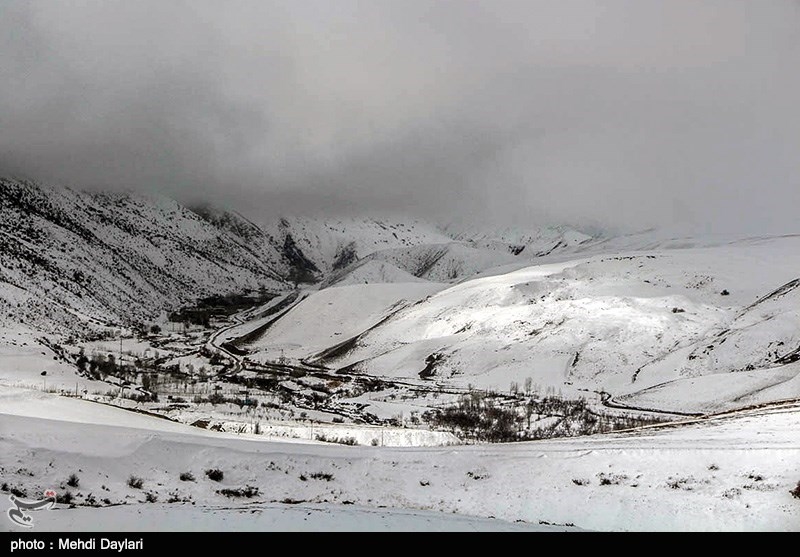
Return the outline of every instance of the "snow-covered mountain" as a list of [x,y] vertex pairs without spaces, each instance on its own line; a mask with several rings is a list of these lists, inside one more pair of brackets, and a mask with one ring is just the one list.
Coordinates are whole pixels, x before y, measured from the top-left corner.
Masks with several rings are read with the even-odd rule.
[[317,219],[305,217],[284,217],[273,223],[264,224],[263,228],[270,237],[273,244],[284,249],[286,253],[297,253],[296,268],[308,270],[314,278],[319,279],[344,268],[356,261],[377,251],[431,244],[447,243],[454,241],[433,225],[416,220],[403,221],[399,220],[347,219]]
[[588,245],[592,243],[593,237],[566,226],[525,228],[505,227],[483,227],[465,226],[461,224],[450,224],[444,228],[453,239],[463,241],[475,247],[506,251],[515,255],[523,254],[528,257],[538,257],[571,250],[581,245]]
[[[663,528],[664,524],[707,529],[754,527],[796,530],[796,514],[789,493],[796,484],[796,434],[800,398],[800,235],[759,238],[687,236],[657,230],[617,237],[588,237],[568,228],[523,232],[479,229],[457,232],[418,221],[286,218],[265,225],[214,207],[185,208],[171,199],[124,194],[90,194],[20,182],[0,180],[0,415],[12,436],[0,436],[0,465],[7,471],[2,492],[36,494],[57,485],[79,508],[36,516],[37,528],[63,528],[64,523],[111,528],[143,515],[147,525],[174,528],[177,523],[262,527],[260,521],[230,521],[228,512],[280,516],[288,525],[299,508],[307,519],[311,501],[350,523],[362,523],[372,506],[435,510],[602,529]],[[539,415],[545,403],[573,400],[588,409],[582,419],[737,411],[696,419],[680,428],[672,416],[655,429],[627,429],[624,433],[457,449],[441,446],[459,442],[457,431],[431,430],[438,412],[483,399],[487,413],[516,413],[515,428],[551,426],[555,435],[584,434],[570,425],[565,404]],[[164,330],[160,335],[61,342],[61,335],[46,335],[141,321],[205,296],[264,289],[281,295],[218,324],[216,330]],[[219,490],[202,470],[225,470]],[[590,499],[619,513],[596,513],[596,506],[575,504]],[[426,514],[403,524],[431,524]],[[259,495],[244,506],[231,497]],[[90,355],[89,369],[80,371],[80,356]],[[48,458],[26,458],[46,446]]]
[[55,331],[116,324],[130,325],[152,319],[164,310],[173,309],[203,297],[260,290],[279,292],[303,283],[356,283],[460,280],[482,270],[517,260],[499,243],[492,248],[479,246],[432,224],[410,219],[406,220],[282,218],[270,223],[255,223],[240,214],[207,206],[188,208],[168,198],[125,193],[90,193],[43,185],[24,180],[2,179],[0,183],[0,300],[3,306],[0,323],[26,323],[35,329]]
[[170,199],[120,194],[85,193],[14,180],[0,180],[0,299],[3,305],[2,320],[27,323],[35,328],[57,330],[115,323],[130,324],[153,318],[160,312],[205,296],[260,289],[282,289],[286,287],[283,277],[272,265],[276,257],[254,229],[247,234],[216,225]]
[[[339,336],[325,323],[337,323],[335,316],[364,304],[367,291],[353,285],[312,294],[250,346],[251,358],[270,360],[278,347],[296,358],[377,376],[417,381],[424,369],[426,378],[448,385],[509,390],[512,382],[568,391],[604,390],[636,402],[636,393],[649,392],[652,387],[670,384],[677,388],[655,406],[694,411],[723,407],[737,399],[739,405],[761,401],[756,394],[769,386],[771,399],[800,396],[798,357],[800,346],[800,316],[797,296],[800,264],[800,236],[739,241],[703,247],[581,256],[461,281],[456,285],[441,284],[436,292],[422,297],[414,284],[396,291],[377,306],[364,306],[364,319],[353,320],[370,326]],[[701,397],[688,380],[713,375]],[[298,330],[310,333],[303,344],[298,341]]]
[[[594,238],[567,227],[543,227],[524,231],[504,228],[439,226],[414,219],[322,219],[287,217],[262,226],[272,244],[279,249],[292,261],[302,278],[322,280],[327,284],[352,280],[346,276],[370,261],[380,262],[383,273],[369,273],[369,278],[380,282],[404,280],[404,274],[388,269],[395,267],[415,277],[439,282],[461,280],[484,270],[522,260],[532,260],[544,254],[573,250],[591,243]],[[356,282],[361,282],[367,277],[361,276]]]
[[[330,275],[323,285],[344,284],[358,282],[404,282],[410,280],[414,282],[419,279],[435,282],[450,282],[471,277],[482,271],[528,259],[524,257],[514,256],[502,249],[498,250],[472,247],[463,243],[452,242],[441,244],[424,244],[411,247],[387,249],[375,252]],[[379,267],[383,271],[379,274],[374,273]],[[365,268],[372,270],[365,276]],[[373,280],[363,280],[369,278]]]

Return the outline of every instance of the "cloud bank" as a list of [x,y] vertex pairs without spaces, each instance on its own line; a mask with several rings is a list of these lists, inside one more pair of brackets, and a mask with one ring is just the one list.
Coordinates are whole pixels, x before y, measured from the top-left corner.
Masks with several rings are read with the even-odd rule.
[[6,0],[0,4],[0,174],[26,176],[72,186],[157,191],[189,201],[208,199],[266,218],[279,213],[409,213],[420,217],[532,224],[564,222],[628,228],[666,225],[714,230],[797,229],[800,200],[800,71],[800,3],[787,0],[760,3],[736,0],[539,0],[253,1],[162,0],[57,2]]

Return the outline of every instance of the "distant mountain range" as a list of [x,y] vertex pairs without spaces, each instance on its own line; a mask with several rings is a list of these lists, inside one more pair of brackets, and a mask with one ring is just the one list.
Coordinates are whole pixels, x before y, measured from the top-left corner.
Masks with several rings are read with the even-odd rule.
[[491,267],[569,249],[593,239],[570,228],[544,228],[528,231],[455,229],[415,220],[281,218],[268,223],[255,223],[237,213],[207,206],[189,208],[169,198],[137,194],[84,192],[15,179],[0,179],[0,325],[21,323],[37,330],[52,332],[141,323],[200,298],[231,293],[289,290],[299,283],[400,282],[410,280],[456,281]]

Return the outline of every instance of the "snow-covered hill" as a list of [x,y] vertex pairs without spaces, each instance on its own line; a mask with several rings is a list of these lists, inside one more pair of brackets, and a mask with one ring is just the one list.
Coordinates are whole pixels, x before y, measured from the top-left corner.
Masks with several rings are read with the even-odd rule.
[[[708,409],[727,401],[723,382],[747,381],[753,387],[737,394],[737,398],[770,384],[774,398],[800,397],[800,384],[793,380],[798,368],[773,371],[798,359],[800,320],[797,279],[800,266],[800,237],[780,237],[768,239],[748,240],[707,247],[595,255],[462,281],[394,312],[379,324],[358,332],[348,329],[351,341],[346,350],[322,351],[314,335],[330,340],[336,327],[334,317],[345,311],[356,314],[361,303],[357,285],[349,287],[348,296],[329,295],[324,305],[314,293],[296,308],[292,323],[277,321],[282,338],[292,331],[317,331],[293,356],[315,359],[333,368],[345,368],[378,376],[415,380],[434,361],[432,380],[445,385],[469,386],[508,391],[512,383],[577,392],[583,389],[608,391],[616,395],[629,395],[655,386],[700,376],[714,375],[720,400],[706,400]],[[660,402],[677,410],[693,396],[688,384]],[[256,348],[254,357],[267,360],[275,356],[268,335]],[[309,323],[297,319],[304,310],[308,306]],[[750,380],[739,372],[762,373]],[[373,311],[364,305],[365,316]]]

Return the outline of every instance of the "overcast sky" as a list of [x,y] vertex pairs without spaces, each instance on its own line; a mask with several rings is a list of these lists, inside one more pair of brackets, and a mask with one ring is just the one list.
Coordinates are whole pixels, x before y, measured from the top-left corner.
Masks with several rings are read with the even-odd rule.
[[627,227],[666,225],[711,229],[799,229],[800,189],[800,2],[789,0],[547,0],[244,1],[166,0],[1,0],[0,5],[0,174],[26,176],[78,187],[104,187],[159,191],[187,200],[224,201],[254,217],[300,212],[407,213],[427,218],[587,224]]

